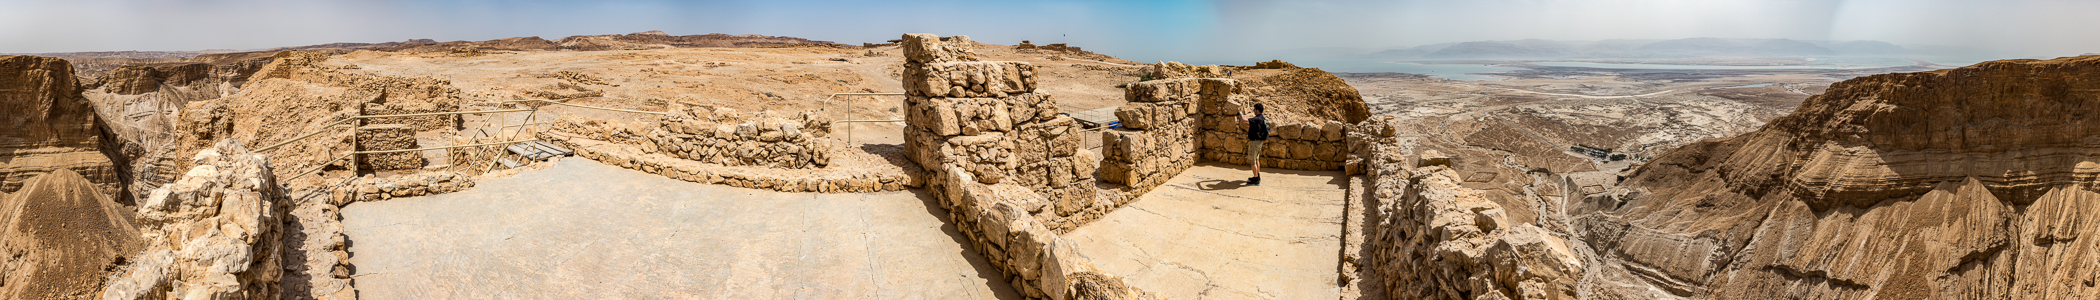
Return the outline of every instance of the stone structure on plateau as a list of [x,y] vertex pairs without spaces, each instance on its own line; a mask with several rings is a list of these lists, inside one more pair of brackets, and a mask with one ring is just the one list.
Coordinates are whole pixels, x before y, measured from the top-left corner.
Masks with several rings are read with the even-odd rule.
[[904,83],[907,94],[906,154],[929,173],[927,183],[958,229],[968,234],[974,248],[1011,276],[1014,288],[1031,297],[1055,299],[1124,299],[1153,296],[1123,284],[1120,279],[1094,271],[1089,262],[1077,257],[1071,242],[1058,238],[1056,233],[1076,227],[1120,205],[1124,200],[1098,196],[1093,178],[1092,153],[1078,148],[1080,131],[1069,117],[1059,116],[1052,96],[1035,93],[1035,67],[1029,63],[977,61],[973,43],[965,36],[940,37],[930,34],[905,34],[901,42],[906,58]]

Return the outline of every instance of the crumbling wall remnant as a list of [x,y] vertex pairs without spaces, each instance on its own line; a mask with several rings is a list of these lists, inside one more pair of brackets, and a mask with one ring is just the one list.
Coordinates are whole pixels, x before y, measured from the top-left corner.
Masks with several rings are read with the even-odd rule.
[[759,166],[794,169],[818,168],[829,164],[829,154],[838,146],[836,140],[824,138],[830,134],[830,120],[808,112],[799,113],[790,117],[774,116],[770,111],[749,115],[731,109],[677,104],[661,118],[658,127],[648,132],[647,138],[659,151],[684,159],[733,166]]

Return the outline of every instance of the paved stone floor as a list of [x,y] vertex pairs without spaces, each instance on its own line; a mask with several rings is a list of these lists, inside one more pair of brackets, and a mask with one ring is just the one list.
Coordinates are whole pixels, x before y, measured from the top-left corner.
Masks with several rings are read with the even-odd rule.
[[363,299],[684,299],[1019,299],[1001,274],[967,247],[928,196],[911,192],[860,194],[785,193],[690,183],[574,158],[557,162],[552,168],[483,181],[470,190],[451,194],[352,204],[343,209],[357,288]]
[[1063,236],[1079,243],[1079,252],[1106,273],[1124,277],[1130,285],[1174,299],[1337,299],[1340,295],[1338,266],[1347,180],[1337,172],[1276,171],[1264,174],[1262,186],[1241,186],[1249,173],[1244,167],[1204,164],[1190,169],[1132,203]]

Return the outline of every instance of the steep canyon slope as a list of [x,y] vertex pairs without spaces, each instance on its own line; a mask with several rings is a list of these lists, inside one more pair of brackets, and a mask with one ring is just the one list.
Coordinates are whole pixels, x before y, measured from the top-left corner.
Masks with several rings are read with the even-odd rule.
[[1797,111],[1741,136],[1699,142],[1664,153],[1632,173],[1618,191],[1572,203],[1569,211],[1581,238],[1612,266],[1600,267],[1615,275],[1590,277],[1587,294],[1602,295],[1635,286],[1652,286],[1680,296],[1740,299],[1780,298],[1855,299],[2091,299],[2100,295],[2094,284],[2100,275],[2100,207],[2100,121],[2100,55],[2047,60],[2008,60],[1932,72],[1883,74],[1845,81],[1803,102]]

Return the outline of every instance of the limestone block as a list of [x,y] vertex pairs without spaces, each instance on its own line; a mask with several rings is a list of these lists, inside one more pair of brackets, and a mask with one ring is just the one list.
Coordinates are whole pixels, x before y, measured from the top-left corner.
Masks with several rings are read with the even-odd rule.
[[1127,185],[1133,185],[1135,179],[1142,179],[1143,177],[1134,170],[1131,165],[1122,162],[1104,161],[1099,167],[1100,177],[1102,181]]
[[1420,160],[1415,167],[1421,168],[1419,167],[1439,166],[1450,167],[1452,163],[1450,156],[1445,155],[1438,151],[1434,150],[1425,150],[1419,154]]
[[1007,228],[1012,231],[1010,238],[1010,246],[1006,248],[1008,252],[1009,262],[1007,266],[1011,272],[1026,280],[1035,281],[1041,278],[1043,263],[1047,248],[1057,236],[1042,224],[1030,218],[1016,218],[1011,221]]
[[1288,154],[1291,159],[1297,159],[1302,160],[1309,159],[1313,159],[1317,153],[1314,150],[1313,143],[1304,141],[1293,140],[1286,143],[1290,149]]
[[1008,247],[1009,232],[1013,229],[1014,222],[1028,218],[1026,212],[1011,203],[992,203],[992,204],[980,207],[980,216],[977,221],[982,233],[988,242],[1003,249]]
[[1266,141],[1264,146],[1262,149],[1262,157],[1281,158],[1289,158],[1289,140],[1277,139],[1273,138]]
[[1092,264],[1083,260],[1079,255],[1074,242],[1058,237],[1053,239],[1047,246],[1041,264],[1043,272],[1039,281],[1039,288],[1055,300],[1067,300],[1070,281],[1067,276],[1077,273],[1094,271]]
[[902,36],[901,47],[910,63],[932,63],[966,61],[977,61],[977,56],[972,50],[974,43],[966,36],[939,37],[929,33],[909,33]]
[[1325,122],[1321,129],[1322,133],[1322,137],[1320,140],[1329,142],[1342,141],[1345,136],[1345,125],[1338,121],[1334,121],[1330,120]]
[[1088,178],[1096,178],[1095,172],[1101,164],[1097,162],[1105,161],[1098,156],[1094,151],[1088,150],[1078,150],[1073,157],[1076,177],[1081,179],[1082,181]]
[[1168,80],[1157,80],[1134,83],[1127,86],[1125,96],[1126,100],[1132,102],[1162,102],[1171,101],[1194,100],[1201,88],[1202,81],[1195,79],[1170,79]]

